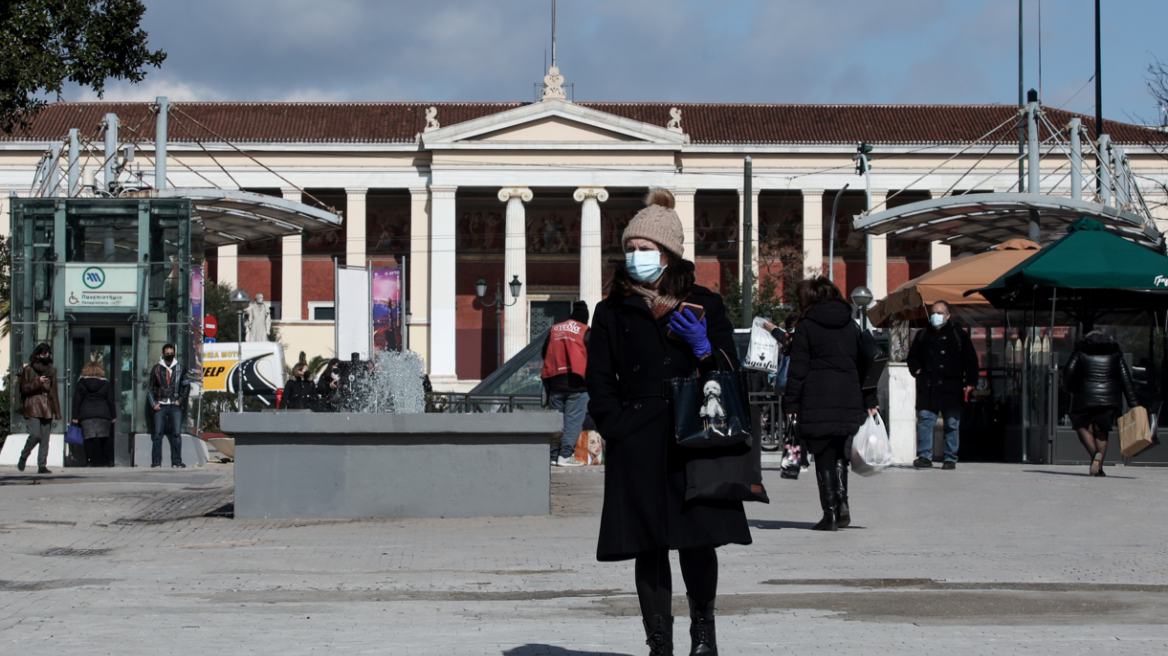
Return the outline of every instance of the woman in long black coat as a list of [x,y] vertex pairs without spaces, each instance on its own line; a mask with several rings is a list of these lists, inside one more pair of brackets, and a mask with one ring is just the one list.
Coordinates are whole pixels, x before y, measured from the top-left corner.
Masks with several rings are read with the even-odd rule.
[[1093,476],[1105,476],[1103,465],[1108,446],[1108,434],[1120,413],[1125,396],[1129,406],[1134,408],[1139,404],[1131,373],[1120,346],[1097,330],[1093,330],[1077,343],[1063,370],[1063,384],[1072,394],[1070,417],[1072,424],[1091,459],[1089,474]]
[[[635,559],[636,584],[651,654],[672,654],[671,580],[668,551],[677,549],[691,609],[691,640],[698,654],[716,653],[714,611],[717,577],[716,546],[752,543],[742,502],[685,502],[687,460],[702,456],[700,450],[686,450],[675,444],[672,408],[668,393],[671,379],[730,366],[728,356],[736,352],[721,296],[694,284],[694,264],[683,259],[683,232],[668,191],[654,190],[648,207],[633,218],[621,239],[626,251],[626,266],[616,268],[609,296],[597,305],[591,329],[586,380],[590,399],[589,411],[607,445],[604,502],[596,557],[603,562]],[[682,301],[704,307],[704,320],[696,321],[692,311],[676,312]]]
[[317,410],[319,397],[316,385],[313,380],[307,364],[299,363],[293,369],[292,376],[285,384],[282,400],[281,407],[285,409],[298,409]]
[[79,426],[82,432],[87,463],[89,467],[109,466],[114,466],[113,431],[117,416],[117,409],[113,387],[106,378],[104,368],[100,362],[92,361],[84,366],[74,392],[72,412],[72,423]]
[[802,314],[792,338],[786,391],[783,398],[784,411],[797,421],[800,438],[814,457],[823,517],[812,529],[834,531],[851,523],[847,497],[847,462],[844,456],[845,440],[856,433],[867,417],[877,412],[876,390],[863,391],[861,386],[860,363],[862,333],[853,318],[851,306],[844,302],[841,291],[824,276],[801,282],[798,291]]

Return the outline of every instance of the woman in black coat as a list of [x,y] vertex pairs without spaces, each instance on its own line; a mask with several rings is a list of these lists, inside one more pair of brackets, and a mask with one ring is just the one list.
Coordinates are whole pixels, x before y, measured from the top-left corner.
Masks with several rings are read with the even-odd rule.
[[318,397],[316,385],[313,381],[307,364],[299,363],[293,369],[291,378],[285,385],[281,405],[283,409],[301,409],[316,410]]
[[339,359],[333,358],[328,364],[318,379],[316,384],[317,406],[316,410],[322,412],[336,412],[340,409],[341,379],[340,363]]
[[117,411],[113,387],[106,378],[104,368],[100,362],[94,361],[84,366],[74,392],[72,415],[72,423],[79,426],[82,432],[87,463],[88,467],[110,466],[114,466],[113,447],[113,430],[117,416]]
[[847,497],[847,463],[843,450],[847,438],[855,434],[868,416],[875,414],[878,406],[874,389],[865,394],[861,387],[859,359],[862,349],[862,333],[853,318],[851,306],[844,302],[840,290],[824,276],[801,282],[798,291],[802,314],[792,338],[787,384],[783,405],[788,417],[796,419],[802,441],[814,457],[823,517],[812,529],[834,531],[851,523]]
[[1070,417],[1072,424],[1092,461],[1088,472],[1093,476],[1105,476],[1102,467],[1108,445],[1108,434],[1121,410],[1124,397],[1132,408],[1139,406],[1130,370],[1119,345],[1096,330],[1088,333],[1076,346],[1063,369],[1063,384],[1072,394]]
[[[691,615],[691,641],[697,654],[715,653],[714,608],[717,580],[716,546],[752,543],[742,502],[685,502],[686,461],[703,456],[700,450],[685,450],[675,443],[672,406],[668,392],[671,379],[729,366],[728,355],[736,352],[721,296],[694,284],[695,264],[683,259],[683,231],[668,191],[654,190],[648,206],[633,218],[621,238],[626,252],[625,262],[615,270],[608,297],[597,305],[590,334],[586,380],[590,400],[588,409],[607,445],[604,500],[597,552],[598,561],[635,560],[636,585],[651,654],[672,654],[671,580],[668,551],[678,549]],[[704,307],[704,319],[697,321],[692,311],[676,312],[683,301]]]

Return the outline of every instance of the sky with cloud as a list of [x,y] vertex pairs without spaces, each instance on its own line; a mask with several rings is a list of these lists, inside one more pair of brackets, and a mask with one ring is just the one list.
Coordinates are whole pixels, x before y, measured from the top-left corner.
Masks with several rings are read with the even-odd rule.
[[[1018,91],[1018,0],[558,0],[557,61],[577,100],[778,103],[1016,103]],[[106,100],[144,100],[165,94],[173,100],[385,101],[531,101],[534,83],[542,79],[550,40],[550,0],[146,0],[144,23],[152,46],[169,52],[168,60],[138,85],[111,83]],[[1103,0],[1104,115],[1117,120],[1159,120],[1159,110],[1145,88],[1146,67],[1157,57],[1168,61],[1168,0]],[[1094,0],[1042,0],[1042,103],[1088,114],[1094,113]],[[1039,88],[1038,0],[1025,0],[1025,87]],[[64,95],[65,100],[93,100],[92,92],[73,89]]]

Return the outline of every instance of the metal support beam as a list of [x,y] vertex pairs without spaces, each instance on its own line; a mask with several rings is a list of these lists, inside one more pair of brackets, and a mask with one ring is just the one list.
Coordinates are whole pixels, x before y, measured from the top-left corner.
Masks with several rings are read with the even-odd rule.
[[69,132],[68,166],[67,171],[67,197],[73,197],[77,196],[79,189],[79,179],[80,175],[79,160],[80,151],[79,134],[79,130],[73,127]]
[[[1040,193],[1040,176],[1039,163],[1040,159],[1037,120],[1038,104],[1035,99],[1028,103],[1026,112],[1027,118],[1028,151],[1029,177],[1029,193],[1034,194]],[[1030,213],[1028,236],[1031,241],[1040,242],[1040,223],[1038,210],[1032,209]]]
[[751,157],[747,156],[744,162],[743,228],[742,271],[742,328],[750,328],[753,320],[753,221],[752,162]]
[[1125,157],[1125,153],[1122,147],[1113,146],[1112,151],[1112,163],[1114,178],[1115,201],[1116,207],[1123,207],[1131,204],[1131,195],[1127,177],[1124,165]]
[[155,176],[154,189],[167,189],[166,179],[167,171],[167,151],[168,125],[167,121],[169,108],[167,96],[158,96],[156,100],[157,109],[155,147]]
[[103,182],[107,191],[112,191],[117,177],[116,171],[118,119],[117,115],[113,113],[107,113],[105,117],[105,128],[103,178]]
[[1082,200],[1082,181],[1081,119],[1073,117],[1069,122],[1071,171],[1070,177],[1071,185],[1071,197],[1075,200]]
[[50,150],[47,173],[47,182],[44,195],[48,197],[54,197],[58,196],[58,189],[60,181],[60,170],[59,163],[62,147],[62,143],[55,143],[51,145]]
[[1109,135],[1105,134],[1099,135],[1097,146],[1098,152],[1097,163],[1098,167],[1100,191],[1101,204],[1105,206],[1111,205],[1111,192],[1112,188],[1111,177],[1111,173],[1109,164],[1110,150],[1110,142]]

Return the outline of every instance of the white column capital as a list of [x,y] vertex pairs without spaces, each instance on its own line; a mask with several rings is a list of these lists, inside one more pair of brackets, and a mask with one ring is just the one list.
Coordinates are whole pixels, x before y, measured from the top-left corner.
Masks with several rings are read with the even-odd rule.
[[694,202],[697,189],[688,188],[690,189],[674,189],[670,191],[672,193],[676,202]]
[[520,187],[506,187],[499,190],[498,195],[498,199],[502,202],[507,202],[513,199],[517,199],[527,203],[533,199],[533,193],[530,188]]
[[599,202],[604,202],[608,200],[609,194],[606,189],[599,187],[581,187],[574,192],[573,197],[576,202],[583,202],[588,199],[594,199]]
[[428,201],[430,198],[430,190],[426,189],[410,189],[411,199],[413,201]]
[[346,188],[346,194],[348,199],[353,200],[353,199],[362,200],[366,197],[369,188]]
[[820,188],[801,188],[799,189],[804,197],[815,196],[821,197],[824,193],[826,189]]
[[456,196],[457,187],[432,187],[429,189],[431,200],[454,200]]

